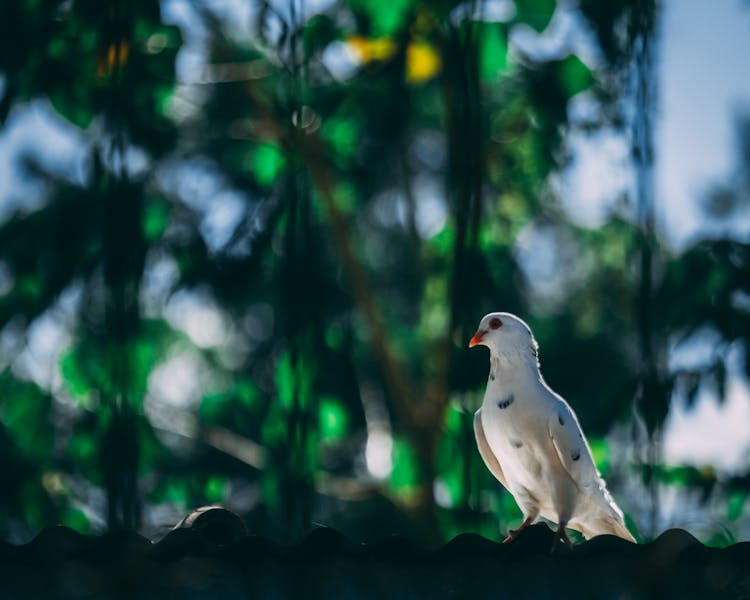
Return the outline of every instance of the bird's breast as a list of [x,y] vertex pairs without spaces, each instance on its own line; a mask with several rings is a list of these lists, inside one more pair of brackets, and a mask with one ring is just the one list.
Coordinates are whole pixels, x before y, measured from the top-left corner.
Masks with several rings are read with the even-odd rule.
[[511,488],[535,490],[539,494],[544,490],[537,489],[544,481],[549,470],[547,457],[553,455],[555,451],[552,445],[544,415],[525,404],[523,396],[509,391],[486,397],[482,407],[482,423],[486,439],[491,449],[501,466]]
[[547,431],[546,421],[542,407],[536,406],[536,400],[527,393],[512,389],[493,388],[488,390],[485,396],[482,408],[482,413],[488,421],[486,427],[502,432],[508,437],[518,434],[524,436],[533,436],[538,432]]

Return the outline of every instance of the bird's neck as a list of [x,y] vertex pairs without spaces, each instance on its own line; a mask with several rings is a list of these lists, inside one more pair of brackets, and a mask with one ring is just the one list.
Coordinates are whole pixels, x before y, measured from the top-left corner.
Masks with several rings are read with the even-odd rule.
[[499,385],[504,387],[529,384],[529,383],[541,381],[541,375],[538,360],[535,352],[496,352],[493,348],[490,353],[490,384]]

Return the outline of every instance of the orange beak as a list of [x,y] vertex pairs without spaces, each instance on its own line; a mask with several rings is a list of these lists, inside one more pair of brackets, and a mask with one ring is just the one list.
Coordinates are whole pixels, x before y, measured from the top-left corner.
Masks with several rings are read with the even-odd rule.
[[473,348],[473,347],[482,343],[482,339],[486,331],[478,330],[471,339],[469,343],[469,348]]

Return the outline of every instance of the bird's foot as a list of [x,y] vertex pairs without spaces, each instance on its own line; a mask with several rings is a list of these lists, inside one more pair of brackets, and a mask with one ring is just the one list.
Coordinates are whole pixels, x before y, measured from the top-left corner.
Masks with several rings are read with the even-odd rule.
[[520,533],[522,531],[527,527],[533,523],[534,518],[530,517],[527,517],[518,529],[514,530],[509,530],[509,534],[503,541],[503,543],[507,543],[513,541]]
[[568,546],[572,545],[568,537],[566,532],[566,528],[567,522],[561,522],[558,526],[558,528],[554,535],[552,545],[550,551],[551,554],[554,554],[559,544],[561,543]]

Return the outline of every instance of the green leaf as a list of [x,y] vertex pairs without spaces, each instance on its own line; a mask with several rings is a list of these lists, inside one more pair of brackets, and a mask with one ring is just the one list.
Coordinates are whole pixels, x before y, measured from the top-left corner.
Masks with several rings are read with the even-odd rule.
[[100,444],[91,422],[79,422],[74,429],[73,434],[67,444],[65,451],[65,457],[73,467],[73,472],[83,474],[90,482],[98,485],[102,483],[101,461],[99,452]]
[[281,150],[276,144],[266,143],[259,146],[254,153],[251,162],[251,168],[258,183],[263,186],[269,187],[274,183],[284,167],[286,160]]
[[227,404],[231,399],[231,395],[224,393],[206,394],[201,400],[199,408],[199,414],[202,420],[210,423],[214,423],[222,413]]
[[89,126],[95,115],[94,107],[88,102],[79,97],[75,96],[71,97],[71,93],[61,89],[50,90],[49,98],[52,105],[59,114],[76,126],[82,129],[86,129]]
[[199,411],[200,417],[206,421],[215,423],[221,421],[231,420],[233,412],[239,407],[253,410],[258,408],[261,395],[260,390],[248,379],[240,378],[235,382],[234,387],[226,391],[206,394],[201,400]]
[[91,524],[88,518],[83,511],[73,508],[69,508],[61,515],[61,523],[64,525],[84,534],[88,533],[91,529]]
[[26,519],[33,529],[40,529],[49,523],[45,523],[44,496],[44,491],[38,479],[27,479],[21,486],[19,496],[20,503]]
[[161,502],[168,501],[180,507],[184,507],[188,505],[189,493],[187,481],[174,479],[166,483],[157,496]]
[[139,475],[144,475],[152,473],[158,470],[160,464],[169,459],[171,455],[158,438],[148,419],[144,415],[140,415],[136,418],[135,425],[135,430],[139,444],[138,450],[139,452]]
[[658,465],[654,467],[647,465],[643,465],[642,472],[646,479],[650,476],[654,476],[660,481],[673,485],[701,488],[705,490],[710,490],[715,484],[717,480],[714,468],[709,466],[703,467],[698,467],[687,465],[674,466],[662,465]]
[[264,445],[268,447],[277,447],[275,446],[286,444],[288,440],[287,414],[281,404],[282,403],[273,402],[270,407],[266,417],[263,421],[261,427],[261,439]]
[[354,213],[357,208],[357,198],[358,192],[355,186],[346,181],[337,183],[337,184],[334,190],[334,201],[337,207],[345,213],[350,214]]
[[353,8],[358,12],[366,14],[369,19],[371,26],[370,34],[374,37],[387,36],[391,36],[397,33],[401,28],[411,8],[412,0],[350,0]]
[[320,436],[323,442],[334,442],[341,439],[347,434],[348,428],[348,415],[345,407],[337,398],[329,396],[325,396],[320,399],[318,410],[318,419]]
[[736,520],[742,515],[744,506],[748,496],[748,491],[733,491],[728,494],[727,507],[727,520],[732,521]]
[[328,327],[325,332],[325,342],[327,346],[333,350],[337,350],[341,348],[345,338],[343,329],[340,325],[336,324]]
[[480,28],[480,73],[483,79],[494,80],[507,69],[508,62],[507,57],[507,29],[502,23],[481,23],[476,25]]
[[596,466],[604,477],[608,476],[610,465],[610,454],[609,447],[605,439],[590,437],[588,441]]
[[456,434],[461,430],[464,413],[455,406],[457,405],[450,403],[445,411],[444,420],[444,431]]
[[503,518],[503,521],[507,522],[515,528],[521,524],[524,518],[520,508],[511,493],[503,490],[500,500],[500,513]]
[[737,537],[726,527],[720,525],[721,529],[713,533],[711,537],[705,541],[705,546],[720,548],[725,548],[737,543]]
[[415,452],[407,440],[402,438],[395,438],[393,442],[392,457],[393,468],[390,477],[389,482],[396,494],[403,500],[408,501],[413,495],[419,482],[419,477],[418,458]]
[[2,398],[0,400],[0,420],[7,428],[15,443],[26,456],[36,461],[44,461],[50,457],[52,441],[52,427],[50,419],[51,402],[49,397],[39,388],[35,384],[15,381],[4,381]]
[[551,20],[555,10],[556,4],[555,0],[515,0],[517,14],[516,15],[516,21],[524,23],[528,25],[538,32],[542,32],[547,26]]
[[429,242],[435,249],[440,256],[448,256],[453,249],[455,241],[455,233],[454,229],[450,223],[446,223],[442,230],[436,235],[430,238]]
[[294,373],[291,364],[290,356],[288,352],[284,352],[279,358],[277,363],[275,380],[278,399],[284,408],[291,408],[293,402],[294,386]]
[[166,204],[158,200],[153,200],[145,204],[142,225],[144,236],[147,242],[152,243],[160,239],[166,230],[169,220],[169,210]]
[[204,491],[205,501],[208,503],[216,503],[222,501],[227,497],[229,488],[229,482],[225,477],[217,476],[212,476],[206,482]]
[[561,88],[568,98],[569,98],[589,88],[594,84],[595,80],[594,76],[590,69],[575,55],[570,55],[557,64],[557,75]]
[[[157,362],[163,355],[168,344],[174,337],[174,332],[162,321],[151,320],[142,322],[137,338],[133,338],[118,345],[84,338],[62,355],[59,364],[65,383],[73,398],[87,408],[96,408],[96,401],[101,396],[113,396],[124,392],[134,401],[140,401],[145,394],[149,376]],[[125,375],[117,385],[112,374],[118,369]]]
[[41,278],[31,275],[24,275],[17,280],[13,290],[15,294],[22,296],[31,300],[36,300],[43,294],[43,287]]
[[63,353],[60,359],[60,370],[67,389],[75,401],[82,402],[86,402],[90,396],[90,383],[80,367],[76,349],[74,348]]
[[324,123],[322,129],[322,134],[324,138],[331,146],[334,154],[334,158],[341,166],[345,166],[356,154],[360,137],[359,124],[354,118],[338,116],[334,116],[327,119]]
[[244,405],[249,408],[257,408],[261,395],[261,391],[254,382],[246,378],[240,378],[235,383],[233,391],[237,399]]
[[96,451],[96,442],[90,434],[81,432],[73,435],[67,446],[67,453],[75,463],[82,459],[86,459],[94,455]]
[[279,488],[279,476],[277,471],[271,470],[265,470],[261,482],[261,495],[267,506],[278,506],[281,498],[281,494]]

